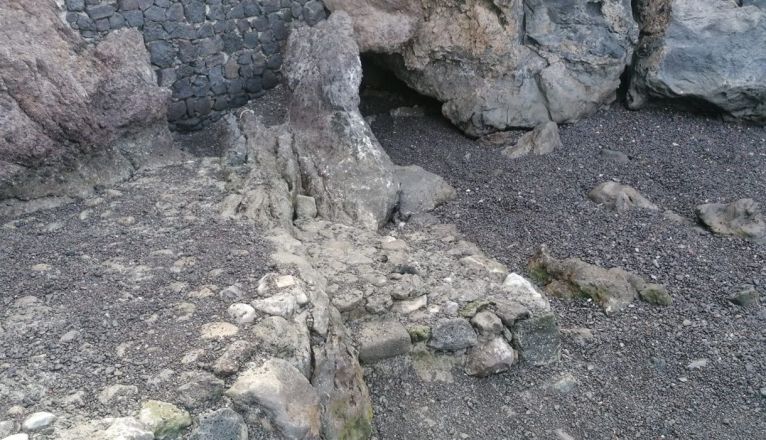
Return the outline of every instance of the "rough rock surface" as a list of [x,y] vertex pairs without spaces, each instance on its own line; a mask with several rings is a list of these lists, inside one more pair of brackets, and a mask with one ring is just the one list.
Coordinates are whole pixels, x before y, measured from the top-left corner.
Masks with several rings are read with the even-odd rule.
[[522,157],[529,154],[538,155],[542,155],[552,153],[555,149],[563,147],[560,137],[557,124],[553,122],[548,122],[539,125],[532,130],[521,137],[515,145],[507,147],[501,153],[513,159]]
[[588,197],[593,201],[597,203],[602,204],[618,212],[622,212],[635,207],[643,209],[658,210],[659,208],[648,199],[642,195],[633,187],[612,181],[608,181],[600,184],[588,193]]
[[637,3],[643,33],[632,70],[631,82],[628,94],[628,104],[633,108],[641,108],[650,99],[672,99],[699,108],[701,103],[730,117],[761,123],[766,122],[766,45],[753,43],[766,41],[766,9],[761,2],[742,2],[722,0],[707,1],[687,0],[644,0]]
[[587,297],[591,298],[601,306],[606,314],[611,316],[624,310],[638,296],[650,302],[662,305],[670,305],[669,297],[661,286],[646,283],[643,279],[620,268],[607,269],[587,263],[577,258],[570,258],[563,260],[557,260],[548,253],[547,248],[543,246],[537,254],[531,259],[529,267],[533,276],[546,285],[546,290],[553,295],[565,298]]
[[362,51],[387,54],[380,59],[413,89],[442,101],[444,115],[468,134],[477,135],[513,127],[533,127],[552,120],[559,123],[576,121],[615,98],[621,75],[629,61],[638,38],[638,28],[633,18],[630,0],[555,2],[537,0],[494,2],[471,0],[465,2],[428,0],[421,3],[377,0],[328,0],[324,3],[331,11],[344,10],[353,16],[356,37]]
[[401,185],[401,190],[399,198],[399,213],[406,218],[414,214],[429,212],[441,205],[455,198],[455,190],[440,177],[421,168],[415,165],[403,167],[399,166],[395,167],[395,174],[397,179]]
[[761,212],[760,205],[752,199],[741,199],[728,204],[715,203],[699,205],[696,209],[697,218],[712,231],[718,234],[739,236],[757,242],[766,242],[766,216]]
[[320,439],[320,417],[319,397],[307,379],[292,364],[280,359],[271,359],[258,368],[254,367],[244,372],[226,393],[232,400],[237,407],[249,411],[256,411],[260,407],[266,411],[282,433],[289,439]]
[[286,52],[285,72],[292,94],[289,110],[290,124],[267,128],[252,114],[244,113],[241,118],[242,135],[233,142],[241,142],[247,158],[245,169],[232,173],[233,187],[239,186],[238,194],[232,195],[226,208],[228,215],[242,214],[246,217],[261,221],[275,221],[284,226],[292,223],[297,195],[314,197],[318,214],[325,218],[348,223],[358,223],[373,229],[381,227],[388,219],[397,201],[398,185],[395,179],[393,164],[380,146],[358,110],[359,101],[358,90],[362,75],[358,49],[353,39],[350,18],[341,11],[313,28],[300,28],[291,34]]
[[94,185],[124,180],[138,167],[149,162],[156,164],[161,156],[171,154],[166,118],[166,101],[170,91],[158,87],[141,34],[134,30],[119,30],[95,46],[89,46],[59,18],[56,5],[51,0],[7,0],[0,5],[0,38],[4,42],[0,56],[0,157],[0,199],[10,198],[29,199],[52,195],[75,194],[92,189]]

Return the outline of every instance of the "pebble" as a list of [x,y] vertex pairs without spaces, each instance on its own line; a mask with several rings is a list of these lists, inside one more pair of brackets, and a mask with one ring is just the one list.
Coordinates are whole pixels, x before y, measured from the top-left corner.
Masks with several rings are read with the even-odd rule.
[[700,369],[707,366],[709,360],[705,359],[699,359],[691,362],[687,365],[687,369],[693,370],[696,369]]
[[56,420],[56,416],[52,413],[48,412],[36,412],[27,417],[22,424],[22,428],[24,431],[31,432],[39,431],[49,427]]
[[204,324],[201,329],[201,337],[204,339],[222,339],[236,335],[239,330],[237,326],[226,322],[215,322]]
[[228,315],[238,324],[246,324],[251,323],[255,320],[256,316],[255,309],[251,306],[247,304],[241,303],[235,303],[230,306],[227,311]]

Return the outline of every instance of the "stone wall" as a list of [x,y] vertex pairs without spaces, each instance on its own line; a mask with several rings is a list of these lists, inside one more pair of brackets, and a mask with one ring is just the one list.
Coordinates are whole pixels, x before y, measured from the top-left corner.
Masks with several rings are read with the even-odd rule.
[[127,27],[137,28],[142,32],[160,85],[172,89],[172,96],[168,108],[168,119],[173,127],[179,129],[196,129],[220,118],[223,110],[241,106],[279,84],[280,68],[282,63],[281,46],[287,38],[292,21],[300,21],[312,25],[325,18],[325,8],[319,0],[65,0],[67,22],[89,40],[98,40],[114,30]]

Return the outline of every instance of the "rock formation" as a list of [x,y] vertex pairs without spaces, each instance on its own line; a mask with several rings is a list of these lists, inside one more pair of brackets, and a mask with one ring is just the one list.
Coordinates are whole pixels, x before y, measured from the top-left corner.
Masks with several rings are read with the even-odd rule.
[[51,195],[74,194],[91,188],[97,184],[118,181],[131,175],[134,169],[150,161],[157,163],[158,155],[169,153],[169,135],[166,119],[166,100],[170,92],[158,87],[140,34],[132,30],[122,30],[112,34],[96,46],[89,46],[59,18],[56,5],[50,0],[7,0],[0,5],[0,38],[4,42],[0,54],[0,194],[0,199],[10,198],[29,199]]
[[752,199],[741,199],[728,204],[714,203],[696,206],[696,213],[699,220],[713,232],[717,234],[739,236],[757,242],[766,242],[766,217],[762,212],[759,204]]
[[362,51],[384,54],[382,61],[413,89],[443,101],[443,114],[471,136],[514,127],[534,127],[549,120],[559,123],[576,121],[615,99],[620,77],[630,60],[638,35],[638,28],[632,17],[630,0],[555,2],[535,0],[500,2],[472,0],[466,2],[429,0],[421,3],[372,0],[325,0],[329,10],[344,10],[354,17],[355,35]]
[[638,297],[649,303],[666,306],[672,304],[672,299],[663,286],[658,284],[648,283],[640,277],[619,268],[613,268],[607,269],[587,263],[577,258],[570,258],[563,260],[559,260],[551,256],[543,246],[530,262],[530,271],[537,280],[545,285],[547,291],[554,295],[565,298],[574,298],[581,297],[590,298],[600,305],[606,314],[611,316],[622,311]]
[[318,214],[325,218],[348,223],[357,223],[376,230],[387,221],[397,202],[399,185],[395,177],[394,165],[382,149],[358,110],[359,99],[358,92],[362,74],[358,48],[353,39],[350,17],[339,12],[313,28],[296,29],[288,41],[285,72],[292,95],[289,111],[289,124],[266,128],[252,114],[244,113],[241,118],[242,142],[248,160],[244,170],[233,172],[233,179],[241,182],[240,194],[229,197],[229,216],[241,213],[248,217],[265,221],[276,218],[283,226],[291,224],[298,195],[313,197]]
[[696,106],[702,103],[730,117],[760,123],[766,122],[766,45],[762,44],[766,39],[766,3],[757,1],[740,2],[723,0],[706,1],[686,0],[641,0],[637,4],[642,30],[642,37],[633,66],[627,104],[633,108],[640,108],[652,99],[669,99]]

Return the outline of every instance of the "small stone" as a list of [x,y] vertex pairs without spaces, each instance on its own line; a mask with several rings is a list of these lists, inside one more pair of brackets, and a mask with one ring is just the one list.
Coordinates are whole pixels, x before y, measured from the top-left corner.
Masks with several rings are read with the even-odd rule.
[[607,160],[622,164],[626,164],[630,162],[630,159],[628,155],[620,151],[613,150],[607,149],[602,149],[600,153],[601,157]]
[[116,401],[122,400],[132,396],[138,393],[138,388],[133,385],[117,384],[104,388],[98,397],[99,402],[105,405],[108,405]]
[[139,419],[149,430],[153,431],[156,439],[160,440],[173,439],[177,438],[184,429],[191,425],[192,421],[188,412],[179,408],[172,404],[160,401],[150,400],[143,403],[139,415]]
[[577,386],[578,382],[576,378],[570,373],[565,373],[560,376],[552,383],[550,384],[550,388],[558,392],[563,394],[571,392]]
[[408,331],[412,343],[424,342],[429,340],[431,336],[431,328],[426,325],[416,325],[418,324],[408,327]]
[[71,330],[66,333],[61,337],[59,341],[64,344],[73,342],[74,341],[80,337],[80,332],[77,330]]
[[529,154],[540,155],[548,154],[559,148],[563,147],[559,134],[558,125],[554,122],[548,122],[539,125],[529,132],[524,134],[514,146],[508,147],[502,151],[502,154],[512,159],[520,158]]
[[223,394],[225,386],[224,381],[209,373],[201,371],[182,372],[180,380],[184,384],[177,388],[178,401],[187,408],[191,410],[195,410],[204,407],[210,403],[216,402]]
[[549,313],[541,316],[534,316],[520,321],[515,324],[513,330],[513,335],[514,345],[519,351],[520,356],[522,360],[536,366],[546,365],[559,361],[561,350],[560,336],[557,322],[554,314]]
[[237,326],[226,322],[215,322],[204,324],[201,329],[201,337],[204,339],[224,339],[236,335],[239,330]]
[[665,306],[670,306],[672,303],[672,298],[663,285],[651,283],[653,284],[647,284],[639,290],[639,295],[641,299],[651,304]]
[[14,434],[4,438],[1,440],[29,440],[29,438],[28,434],[24,433],[17,433],[19,434]]
[[698,359],[691,362],[687,365],[687,369],[691,370],[705,368],[708,364],[708,360],[706,359]]
[[34,432],[38,431],[43,430],[51,426],[57,417],[53,413],[47,412],[37,412],[32,414],[25,419],[22,424],[22,429],[27,432]]
[[466,363],[465,370],[468,375],[484,377],[506,371],[513,365],[517,357],[515,352],[502,336],[498,336],[471,349]]
[[405,354],[409,352],[411,348],[411,339],[409,334],[402,324],[397,321],[374,321],[362,324],[358,338],[359,346],[359,357],[360,361],[368,363]]
[[108,429],[103,432],[104,440],[151,440],[155,439],[155,435],[140,422],[134,418],[129,417],[115,419]]
[[256,300],[251,303],[255,310],[274,316],[280,316],[284,318],[290,318],[294,313],[297,306],[297,302],[293,294],[285,293],[268,298]]
[[299,219],[312,219],[316,217],[318,213],[317,211],[316,200],[312,197],[301,195],[297,195],[296,200],[296,214]]
[[486,336],[493,336],[501,334],[504,329],[503,323],[497,315],[489,311],[483,311],[476,314],[471,320],[471,322],[481,335]]
[[3,421],[0,421],[0,438],[4,438],[13,434],[16,430],[16,423],[11,420],[7,420]]
[[236,285],[232,285],[222,290],[219,294],[220,298],[225,301],[230,302],[236,301],[241,299],[244,295],[240,286]]
[[427,298],[426,294],[421,296],[413,299],[400,301],[395,301],[391,309],[392,312],[402,314],[409,314],[427,306]]
[[592,190],[587,196],[596,203],[604,205],[619,212],[622,212],[635,207],[650,210],[658,210],[659,208],[648,199],[639,193],[635,188],[612,181],[602,183]]
[[736,305],[747,308],[760,306],[760,295],[758,291],[752,286],[748,286],[730,297],[729,296],[729,301]]
[[479,312],[483,310],[492,305],[492,301],[481,299],[479,300],[471,301],[460,308],[458,313],[463,317],[467,319],[471,319]]
[[252,355],[254,348],[251,343],[243,340],[238,340],[229,345],[221,356],[216,361],[213,365],[213,372],[220,376],[229,376],[238,372],[241,367]]
[[229,315],[236,323],[241,325],[251,323],[255,320],[256,316],[255,309],[251,306],[247,304],[241,303],[234,303],[226,310]]
[[438,322],[432,329],[432,335],[428,345],[438,350],[455,351],[465,349],[475,345],[478,342],[476,333],[471,325],[467,320],[460,318],[454,318],[452,319],[444,319]]
[[197,427],[191,434],[189,440],[248,440],[248,431],[247,426],[241,416],[230,408],[224,408],[218,410],[206,413],[201,415],[198,420]]

